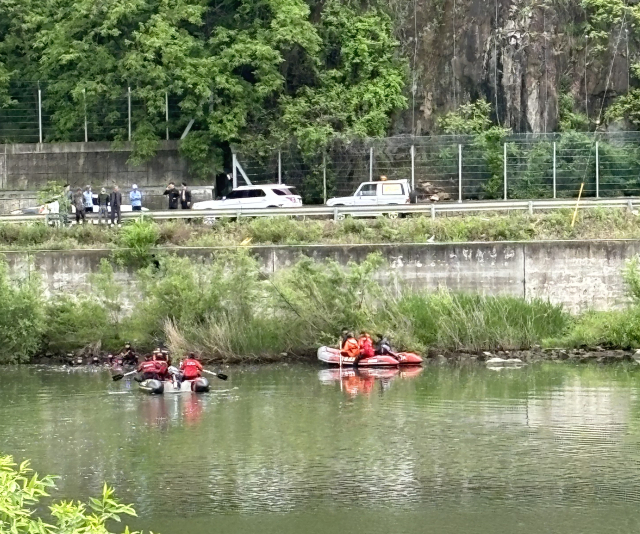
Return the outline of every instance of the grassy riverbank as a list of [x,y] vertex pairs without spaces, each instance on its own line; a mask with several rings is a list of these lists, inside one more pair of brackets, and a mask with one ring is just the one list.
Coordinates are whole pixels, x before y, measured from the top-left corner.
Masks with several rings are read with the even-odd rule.
[[[577,317],[548,302],[504,296],[491,297],[442,291],[428,293],[405,290],[401,284],[379,284],[373,277],[378,270],[386,268],[380,256],[373,254],[360,264],[351,263],[346,268],[331,261],[318,263],[306,258],[268,278],[246,248],[219,254],[211,265],[168,254],[156,256],[158,260],[137,270],[138,304],[132,312],[121,308],[121,287],[115,282],[112,264],[104,261],[99,272],[93,276],[93,293],[44,299],[35,280],[16,287],[9,283],[5,267],[0,272],[0,362],[25,362],[36,356],[57,356],[80,350],[97,353],[118,350],[125,341],[132,341],[138,349],[147,350],[162,339],[177,353],[196,351],[208,360],[225,362],[272,361],[312,354],[319,345],[335,343],[342,327],[389,335],[399,349],[418,351],[472,351],[519,350],[537,346],[559,347],[602,346],[617,348],[640,347],[640,278],[637,260],[630,264],[625,274],[634,302],[627,310],[602,313],[591,312]],[[144,249],[134,258],[143,266]]]
[[[387,218],[369,219],[348,219],[337,222],[326,220],[298,220],[290,218],[275,218],[243,219],[239,221],[222,220],[211,226],[180,221],[148,222],[148,237],[153,245],[161,247],[184,246],[231,246],[249,242],[254,245],[285,244],[332,244],[399,243],[483,241],[515,241],[569,239],[640,239],[640,217],[624,209],[594,208],[580,211],[575,227],[571,227],[572,210],[561,210],[531,215],[525,213],[468,215],[462,216],[440,216],[435,219],[423,216],[392,220]],[[48,227],[43,224],[0,224],[0,250],[11,250],[29,248],[45,249],[104,248],[118,248],[130,245],[125,229],[110,229],[91,224],[60,229]]]

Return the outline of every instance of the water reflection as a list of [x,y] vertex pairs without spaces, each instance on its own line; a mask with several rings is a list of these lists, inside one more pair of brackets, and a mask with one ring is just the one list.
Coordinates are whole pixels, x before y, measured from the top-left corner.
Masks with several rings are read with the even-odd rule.
[[[377,389],[382,394],[390,389],[392,381],[396,379],[410,379],[418,376],[422,373],[423,368],[419,366],[410,366],[412,367],[396,368],[332,368],[324,369],[318,372],[319,379],[322,384],[329,385],[340,384],[341,391],[345,392],[347,396],[352,398],[358,396],[369,396]],[[376,389],[376,382],[378,386]]]
[[146,395],[142,393],[137,393],[141,398],[139,399],[140,415],[146,426],[156,428],[165,431],[172,425],[178,425],[183,423],[189,426],[197,425],[202,418],[204,410],[205,398],[201,395],[190,393],[155,395]]
[[[0,370],[0,448],[18,459],[31,458],[37,470],[59,475],[60,497],[81,498],[98,493],[104,481],[116,486],[122,498],[135,504],[142,519],[134,527],[166,533],[208,534],[213,529],[234,534],[254,532],[331,534],[342,531],[359,534],[450,532],[494,534],[498,525],[508,532],[580,534],[625,533],[636,531],[640,500],[640,368],[543,364],[497,373],[480,366],[369,370],[325,369],[304,365],[230,368],[230,381],[217,383],[210,394],[148,396],[122,382],[112,383],[109,373],[73,372],[27,367]],[[196,462],[174,477],[172,465],[182,462],[186,454],[193,454]]]

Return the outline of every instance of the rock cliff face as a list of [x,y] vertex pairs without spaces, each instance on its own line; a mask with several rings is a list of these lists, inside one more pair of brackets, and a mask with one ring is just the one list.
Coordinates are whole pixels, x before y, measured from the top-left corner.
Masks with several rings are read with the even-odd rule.
[[437,117],[463,103],[483,97],[493,104],[498,122],[516,132],[554,132],[558,123],[558,97],[561,92],[572,93],[579,111],[587,109],[590,119],[595,120],[599,113],[611,70],[605,104],[628,90],[628,49],[632,54],[636,48],[630,28],[628,34],[620,24],[614,25],[605,41],[591,42],[584,35],[584,23],[587,16],[579,0],[412,0],[406,3],[392,3],[391,7],[398,22],[399,40],[411,67],[409,108],[396,123],[396,133],[412,133],[425,136],[433,132]]

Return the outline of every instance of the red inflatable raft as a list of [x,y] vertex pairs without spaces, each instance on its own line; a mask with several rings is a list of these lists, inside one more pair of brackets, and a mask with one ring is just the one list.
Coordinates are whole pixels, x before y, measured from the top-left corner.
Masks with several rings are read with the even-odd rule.
[[[393,367],[409,365],[420,365],[423,358],[413,353],[402,352],[404,353],[392,353],[388,355],[377,355],[359,360],[358,367]],[[340,350],[329,347],[320,347],[317,353],[318,359],[323,362],[332,365],[354,366],[354,358],[340,356]]]

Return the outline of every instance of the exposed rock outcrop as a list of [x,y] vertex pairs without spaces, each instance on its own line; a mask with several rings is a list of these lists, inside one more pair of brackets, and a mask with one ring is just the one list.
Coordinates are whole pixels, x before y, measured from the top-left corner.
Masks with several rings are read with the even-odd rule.
[[495,106],[497,122],[517,132],[542,132],[555,130],[558,123],[558,98],[561,91],[570,92],[583,112],[586,106],[591,117],[595,118],[600,110],[610,72],[610,81],[606,97],[608,101],[628,90],[628,68],[627,45],[632,56],[637,47],[629,30],[629,44],[627,34],[619,24],[612,27],[607,42],[591,43],[584,37],[585,12],[579,0],[415,0],[409,4],[391,4],[397,19],[399,36],[404,54],[410,59],[411,72],[409,108],[396,123],[396,133],[413,133],[420,135],[432,134],[438,116],[457,107],[461,103],[484,97]]

